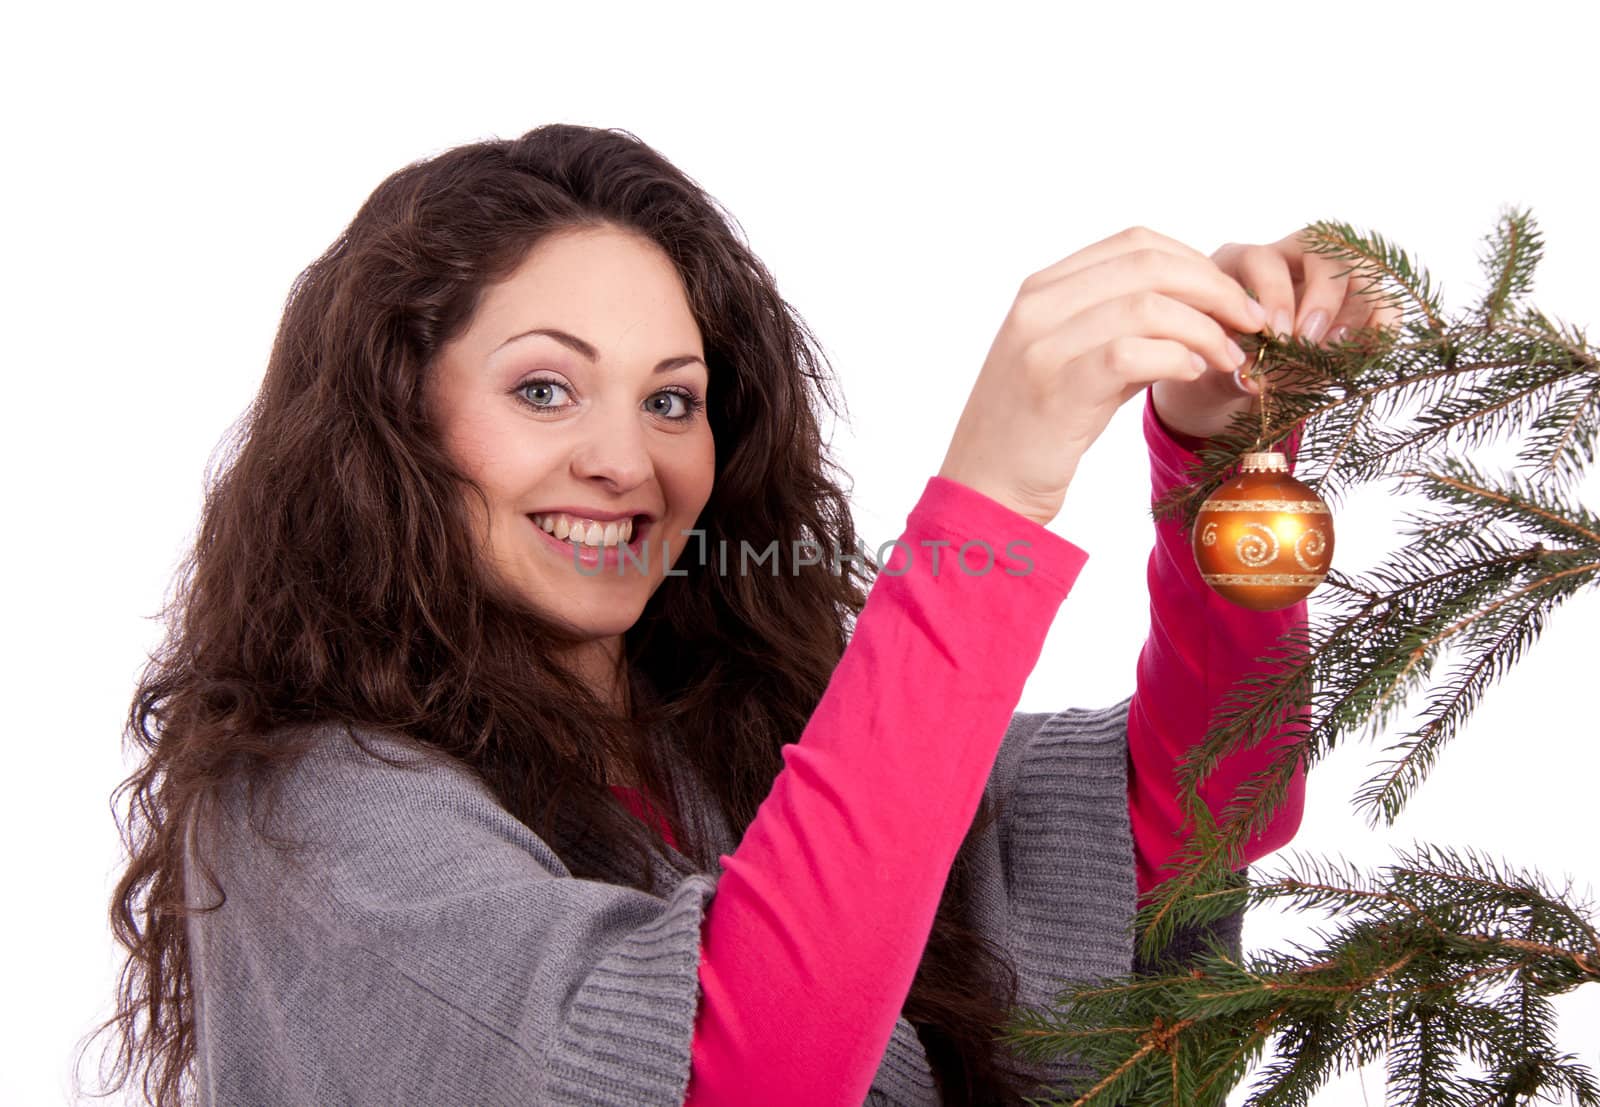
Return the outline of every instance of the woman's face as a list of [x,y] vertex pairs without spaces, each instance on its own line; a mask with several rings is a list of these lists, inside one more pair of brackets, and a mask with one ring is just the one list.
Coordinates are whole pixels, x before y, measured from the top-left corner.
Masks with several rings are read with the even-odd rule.
[[[508,279],[487,289],[467,330],[441,350],[428,385],[447,451],[487,493],[488,517],[469,495],[488,564],[499,580],[536,609],[596,638],[620,634],[632,625],[682,548],[699,540],[689,534],[711,492],[714,470],[713,438],[704,407],[709,380],[701,338],[677,272],[660,248],[636,234],[607,228],[563,232],[543,238]],[[630,526],[633,559],[618,549]]]

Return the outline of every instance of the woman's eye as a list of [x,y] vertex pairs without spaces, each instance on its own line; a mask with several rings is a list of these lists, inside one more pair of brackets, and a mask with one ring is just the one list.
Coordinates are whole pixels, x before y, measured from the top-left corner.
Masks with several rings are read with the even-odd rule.
[[535,379],[527,382],[519,387],[518,392],[525,397],[527,402],[532,406],[538,408],[555,406],[540,397],[552,390],[566,391],[566,386],[552,380],[544,379]]
[[687,418],[694,411],[693,396],[675,391],[661,391],[652,396],[650,402],[652,412],[674,420]]

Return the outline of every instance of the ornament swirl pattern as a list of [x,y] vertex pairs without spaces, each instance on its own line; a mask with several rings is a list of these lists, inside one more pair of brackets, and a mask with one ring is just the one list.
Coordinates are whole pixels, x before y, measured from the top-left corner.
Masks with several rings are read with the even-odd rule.
[[1238,539],[1235,550],[1238,560],[1247,567],[1256,568],[1270,564],[1277,558],[1280,548],[1279,540],[1271,528],[1259,522],[1244,523],[1244,528],[1252,533],[1244,534]]
[[1295,543],[1293,549],[1295,559],[1301,567],[1310,572],[1316,572],[1320,570],[1319,562],[1326,549],[1325,535],[1320,528],[1311,528],[1302,533]]

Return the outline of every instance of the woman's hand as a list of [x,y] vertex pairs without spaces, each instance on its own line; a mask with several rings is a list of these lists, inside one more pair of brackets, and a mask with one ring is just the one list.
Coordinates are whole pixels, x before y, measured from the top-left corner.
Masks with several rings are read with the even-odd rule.
[[1086,248],[1025,279],[978,375],[938,475],[969,486],[1042,525],[1056,516],[1079,460],[1123,403],[1154,384],[1178,385],[1239,395],[1232,374],[1246,359],[1227,331],[1258,333],[1269,318],[1234,278],[1200,252],[1147,229],[1137,226]]
[[[1300,240],[1299,230],[1273,243],[1261,245],[1226,244],[1211,255],[1213,263],[1256,295],[1268,314],[1270,332],[1280,336],[1295,335],[1314,343],[1326,340],[1333,344],[1355,329],[1393,326],[1400,318],[1399,308],[1383,306],[1363,292],[1371,283],[1358,276],[1339,276],[1350,267],[1348,262],[1309,252]],[[1176,432],[1206,439],[1226,429],[1237,413],[1251,408],[1259,391],[1258,383],[1209,375],[1194,381],[1164,380],[1152,384],[1152,401],[1163,423]]]

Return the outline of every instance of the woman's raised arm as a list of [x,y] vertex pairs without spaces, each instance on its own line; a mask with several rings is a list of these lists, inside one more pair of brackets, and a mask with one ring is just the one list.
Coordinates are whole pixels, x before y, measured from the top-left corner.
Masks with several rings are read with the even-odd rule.
[[[1306,601],[1278,611],[1255,612],[1225,601],[1202,581],[1186,531],[1175,519],[1159,521],[1147,572],[1151,629],[1137,661],[1135,690],[1128,721],[1130,764],[1130,821],[1135,843],[1138,888],[1141,898],[1171,874],[1162,868],[1187,839],[1175,775],[1187,752],[1204,737],[1213,711],[1239,677],[1257,668],[1256,659],[1269,653],[1282,633],[1306,620]],[[1152,395],[1146,402],[1142,428],[1151,464],[1152,502],[1184,481],[1199,441],[1164,426]],[[1239,783],[1267,765],[1283,743],[1293,741],[1299,731],[1287,721],[1258,745],[1228,757],[1202,785],[1201,796],[1219,817]],[[1250,839],[1244,859],[1246,863],[1284,846],[1298,829],[1304,797],[1304,770],[1297,770],[1286,802],[1279,808],[1271,825]]]

